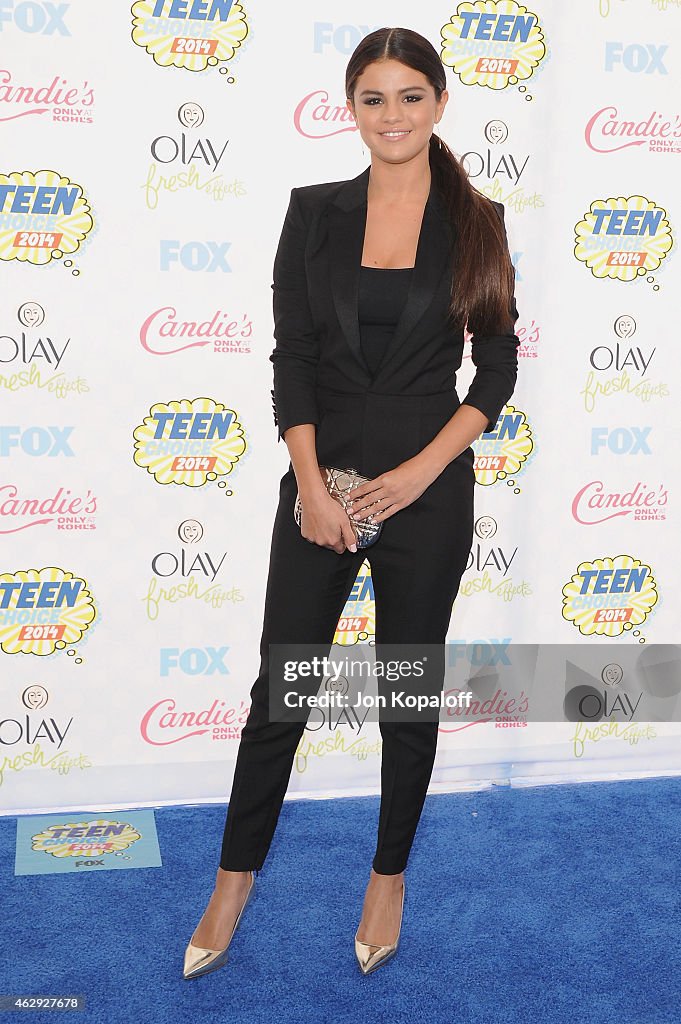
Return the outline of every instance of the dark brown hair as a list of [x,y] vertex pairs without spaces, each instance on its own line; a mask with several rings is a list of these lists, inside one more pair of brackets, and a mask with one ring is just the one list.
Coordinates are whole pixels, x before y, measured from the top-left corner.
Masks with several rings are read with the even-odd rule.
[[[452,281],[450,314],[455,324],[467,327],[472,334],[491,334],[508,329],[513,323],[513,301],[514,275],[502,221],[491,200],[472,185],[463,166],[445,143],[433,134],[430,139],[429,158],[432,180],[443,197],[454,231],[455,246],[459,253]],[[436,51],[428,39],[414,31],[399,27],[385,27],[370,33],[358,45],[347,64],[345,84],[347,98],[353,101],[356,81],[370,63],[390,59],[394,59],[422,73],[433,87],[438,102],[446,86],[445,70]]]

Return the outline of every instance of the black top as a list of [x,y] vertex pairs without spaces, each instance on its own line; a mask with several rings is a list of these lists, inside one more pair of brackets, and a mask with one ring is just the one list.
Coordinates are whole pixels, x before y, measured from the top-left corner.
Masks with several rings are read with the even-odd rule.
[[411,275],[413,268],[374,268],[361,265],[360,270],[360,277],[358,303],[358,314],[362,354],[374,378],[393,335],[403,307],[406,301]]

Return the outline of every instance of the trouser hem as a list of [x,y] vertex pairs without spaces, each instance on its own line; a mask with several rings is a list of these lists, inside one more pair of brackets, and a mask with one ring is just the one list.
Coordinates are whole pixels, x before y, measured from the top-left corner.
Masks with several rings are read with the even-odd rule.
[[402,873],[407,867],[406,861],[400,862],[391,862],[387,863],[383,862],[377,862],[375,858],[372,863],[372,867],[375,872],[379,874],[390,875],[396,875]]

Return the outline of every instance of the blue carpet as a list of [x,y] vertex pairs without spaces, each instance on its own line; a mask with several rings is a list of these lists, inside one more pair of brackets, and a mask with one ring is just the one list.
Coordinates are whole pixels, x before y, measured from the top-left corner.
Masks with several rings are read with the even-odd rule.
[[267,862],[232,944],[229,965],[193,982],[181,980],[182,953],[213,888],[225,812],[221,806],[159,808],[155,810],[163,867],[69,875],[13,876],[16,819],[0,818],[3,913],[0,993],[82,993],[90,1004],[85,1012],[29,1013],[30,1021],[144,1022],[225,1021],[250,1024],[423,1021],[468,1024],[675,1024],[681,1017],[681,785],[676,778],[528,788],[495,787],[481,792],[428,796],[410,860],[401,941],[395,960],[364,978],[354,959],[353,941],[373,851],[378,809],[377,797],[285,802]]

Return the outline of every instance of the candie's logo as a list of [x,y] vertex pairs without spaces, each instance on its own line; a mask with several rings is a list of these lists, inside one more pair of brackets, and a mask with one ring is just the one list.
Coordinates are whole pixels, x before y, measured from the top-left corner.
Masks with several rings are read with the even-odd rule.
[[681,153],[681,119],[678,114],[667,117],[655,110],[641,120],[634,120],[620,112],[618,106],[608,105],[597,110],[585,125],[585,142],[592,151],[600,153],[612,153],[632,147],[645,146],[647,152],[675,154]]
[[0,173],[0,261],[16,260],[37,265],[43,265],[77,252],[93,226],[89,203],[81,187],[53,170],[41,170],[34,173],[30,171]]
[[11,574],[0,574],[0,649],[7,654],[27,653],[46,656],[79,642],[96,617],[94,601],[85,580],[57,567],[47,567],[39,570],[31,569]]
[[132,5],[133,25],[132,36],[133,42],[151,54],[156,64],[165,67],[173,66],[191,71],[202,71],[232,59],[248,34],[246,15],[240,0],[138,0]]
[[230,473],[246,449],[243,429],[235,411],[209,398],[190,399],[155,404],[142,424],[134,430],[135,447],[134,460],[137,465],[146,469],[161,484],[178,484],[193,487],[202,486]]
[[3,68],[0,72],[0,123],[25,117],[42,116],[46,114],[55,122],[84,123],[93,123],[92,108],[94,101],[94,90],[85,79],[81,85],[77,80],[70,81],[65,77],[55,75],[49,85],[42,83],[38,85],[13,82],[12,72]]
[[156,356],[170,355],[193,348],[211,346],[211,351],[222,353],[250,353],[253,324],[247,313],[233,313],[217,309],[210,319],[185,320],[180,318],[175,307],[166,306],[153,311],[143,323],[140,329],[140,340],[142,348]]
[[442,42],[441,58],[444,65],[453,69],[464,85],[479,86],[500,90],[530,79],[547,52],[538,16],[513,0],[467,0],[458,6],[456,13],[441,30]]
[[483,433],[479,439],[473,443],[475,456],[474,463],[476,483],[489,487],[501,480],[511,484],[524,467],[534,448],[533,435],[525,413],[511,405],[506,405],[492,431]]
[[90,489],[75,494],[68,488],[59,487],[36,497],[33,491],[22,492],[14,483],[1,483],[0,488],[0,535],[17,533],[35,526],[53,525],[60,530],[90,530],[96,528],[95,515],[97,508],[97,498]]
[[656,583],[650,566],[629,555],[618,555],[613,558],[607,557],[581,563],[571,581],[563,587],[563,617],[574,624],[583,635],[599,634],[611,637],[618,636],[641,625],[647,619],[658,599]]
[[357,132],[356,123],[345,103],[331,100],[328,91],[324,89],[317,89],[306,94],[296,106],[293,118],[294,125],[299,134],[309,139],[322,139],[348,132]]
[[643,196],[630,196],[595,200],[582,220],[575,227],[575,258],[586,264],[596,278],[610,278],[627,282],[657,270],[673,244],[672,232],[665,210]]

